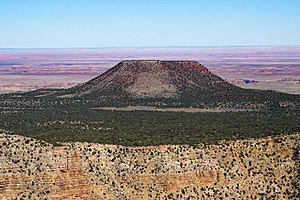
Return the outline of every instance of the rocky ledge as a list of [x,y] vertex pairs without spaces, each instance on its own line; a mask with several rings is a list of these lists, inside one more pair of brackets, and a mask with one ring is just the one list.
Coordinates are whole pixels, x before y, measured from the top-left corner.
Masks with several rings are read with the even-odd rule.
[[130,147],[84,143],[68,143],[58,147],[34,139],[2,133],[0,137],[0,199],[133,199],[257,199],[261,198],[270,199],[299,199],[299,142],[300,134],[287,135],[271,138],[230,141],[224,141],[217,145],[180,146],[175,145],[148,147]]

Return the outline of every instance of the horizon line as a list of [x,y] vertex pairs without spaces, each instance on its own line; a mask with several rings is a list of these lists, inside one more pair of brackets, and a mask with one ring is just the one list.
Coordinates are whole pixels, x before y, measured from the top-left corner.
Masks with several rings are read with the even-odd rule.
[[294,45],[206,45],[202,46],[194,45],[172,45],[152,46],[117,46],[89,47],[0,47],[0,50],[45,50],[58,49],[56,50],[63,49],[116,49],[137,48],[135,49],[144,48],[150,48],[148,49],[155,48],[235,48],[250,47],[248,48],[255,47],[300,47],[300,44],[296,44]]

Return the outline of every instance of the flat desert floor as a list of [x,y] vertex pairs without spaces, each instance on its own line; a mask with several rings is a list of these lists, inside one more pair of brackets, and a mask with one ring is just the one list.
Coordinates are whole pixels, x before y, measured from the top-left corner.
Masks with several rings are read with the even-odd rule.
[[166,60],[193,60],[198,61],[203,64],[212,72],[220,76],[226,80],[243,88],[266,89],[274,90],[294,94],[300,94],[300,46],[285,46],[275,47],[268,46],[264,47],[194,47],[150,48],[110,48],[88,49],[0,49],[0,93],[27,91],[43,88],[68,88],[85,82],[101,74],[118,63],[123,60],[143,59],[147,60],[151,59]]

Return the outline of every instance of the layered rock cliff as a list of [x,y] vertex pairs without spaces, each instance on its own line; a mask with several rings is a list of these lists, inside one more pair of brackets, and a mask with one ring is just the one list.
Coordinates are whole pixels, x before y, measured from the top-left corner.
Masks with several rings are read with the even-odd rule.
[[180,146],[176,145],[149,147],[130,147],[84,143],[68,143],[58,147],[33,139],[20,136],[6,134],[2,133],[0,137],[0,199],[256,199],[260,198],[271,199],[297,199],[299,195],[299,145],[300,135],[296,134],[255,140],[254,139],[222,142],[218,145]]

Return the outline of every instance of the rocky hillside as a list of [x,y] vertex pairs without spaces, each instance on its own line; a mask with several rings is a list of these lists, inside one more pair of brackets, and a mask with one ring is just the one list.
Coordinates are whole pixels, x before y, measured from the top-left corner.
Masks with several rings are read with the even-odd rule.
[[137,98],[158,98],[179,97],[181,93],[189,88],[194,88],[196,87],[200,90],[210,90],[213,88],[217,88],[221,86],[229,87],[230,84],[226,82],[219,77],[209,72],[207,68],[197,62],[189,61],[164,61],[152,60],[147,61],[144,60],[140,61],[125,61],[121,62],[110,70],[88,82],[73,89],[80,91],[80,95],[95,94],[104,95],[126,95]]
[[230,141],[222,142],[218,145],[196,146],[185,146],[173,145],[150,147],[130,147],[84,143],[68,143],[58,147],[33,139],[14,135],[0,134],[0,199],[133,199],[256,199],[260,198],[271,199],[299,199],[299,134],[280,136],[271,138]]
[[10,104],[17,104],[24,107],[47,107],[50,105],[59,106],[70,105],[82,107],[99,107],[112,106],[123,107],[131,105],[138,106],[169,107],[182,107],[213,108],[222,107],[238,109],[266,110],[282,108],[287,109],[300,109],[300,95],[293,95],[267,90],[263,90],[244,89],[234,85],[224,80],[218,76],[212,73],[200,63],[193,61],[170,61],[148,60],[131,60],[127,61],[123,61],[99,76],[87,82],[69,89],[52,90],[42,89],[25,93],[20,93],[0,95],[0,107],[4,101]]
[[109,102],[126,103],[144,105],[167,105],[167,107],[190,107],[188,106],[203,107],[209,105],[213,107],[230,104],[235,105],[240,104],[250,107],[250,104],[256,104],[258,108],[260,104],[267,104],[268,102],[291,101],[299,100],[300,96],[290,95],[272,91],[264,91],[247,89],[243,89],[227,82],[218,76],[212,73],[200,63],[193,61],[170,61],[148,60],[131,60],[129,61],[123,61],[101,75],[81,85],[77,86],[58,94],[58,98],[79,98]]

